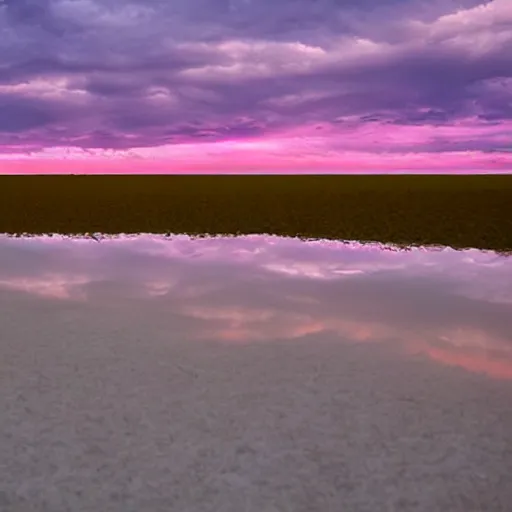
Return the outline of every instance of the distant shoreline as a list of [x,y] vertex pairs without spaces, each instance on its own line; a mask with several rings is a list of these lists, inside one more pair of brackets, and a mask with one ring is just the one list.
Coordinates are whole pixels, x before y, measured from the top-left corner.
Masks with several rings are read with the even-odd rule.
[[258,233],[303,237],[368,241],[409,245],[444,245],[456,248],[475,248],[502,251],[512,251],[512,175],[395,175],[67,175],[0,175],[0,233],[50,233],[73,234],[96,232],[108,234],[125,233],[251,234]]

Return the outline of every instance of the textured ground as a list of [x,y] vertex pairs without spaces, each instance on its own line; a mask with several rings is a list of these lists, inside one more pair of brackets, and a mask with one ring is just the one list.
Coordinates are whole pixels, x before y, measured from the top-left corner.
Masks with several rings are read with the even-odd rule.
[[232,512],[447,511],[452,512],[511,511],[512,437],[511,384],[399,353],[386,344],[349,344],[326,338],[237,346],[181,339],[167,320],[137,306],[118,308],[115,314],[90,305],[63,305],[57,301],[24,298],[13,293],[0,296],[0,511],[5,512],[61,512],[215,511]]

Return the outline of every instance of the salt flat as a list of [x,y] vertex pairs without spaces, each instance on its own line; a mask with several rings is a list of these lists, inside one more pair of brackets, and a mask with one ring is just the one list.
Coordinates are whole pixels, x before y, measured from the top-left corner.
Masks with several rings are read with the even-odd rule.
[[[274,239],[272,243],[234,242],[179,240],[167,243],[136,240],[121,246],[109,241],[20,241],[2,239],[0,245],[0,442],[0,511],[44,511],[305,511],[508,511],[512,502],[512,426],[509,329],[511,305],[504,280],[510,261],[474,253],[393,253],[339,250]],[[462,290],[476,266],[486,277],[486,286]],[[338,276],[334,281],[319,274],[327,268]],[[449,295],[465,270],[458,295]],[[385,272],[403,276],[402,280],[383,278]],[[266,261],[254,259],[266,251],[273,256]],[[442,276],[449,283],[444,290],[439,284]]]

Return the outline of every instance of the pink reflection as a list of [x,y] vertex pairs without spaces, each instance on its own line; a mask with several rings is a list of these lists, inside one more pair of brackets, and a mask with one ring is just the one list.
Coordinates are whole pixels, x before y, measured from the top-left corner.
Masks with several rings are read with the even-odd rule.
[[[394,344],[404,355],[421,353],[436,362],[503,379],[512,378],[512,292],[509,283],[512,272],[512,259],[474,250],[463,251],[416,248],[402,251],[379,245],[322,241],[305,241],[272,236],[224,237],[193,239],[184,235],[169,238],[142,235],[137,237],[106,237],[101,240],[37,237],[29,239],[0,238],[0,299],[19,300],[22,311],[24,296],[43,297],[57,308],[61,300],[92,304],[106,315],[112,312],[123,312],[127,322],[145,319],[161,332],[179,330],[187,339],[239,344],[269,343],[275,340],[327,339],[340,342]],[[9,295],[19,291],[26,295]]]
[[495,358],[491,357],[484,351],[466,351],[463,349],[451,349],[429,348],[426,354],[434,360],[443,364],[459,367],[477,373],[482,373],[497,379],[512,379],[512,358],[510,354],[506,354],[505,357]]

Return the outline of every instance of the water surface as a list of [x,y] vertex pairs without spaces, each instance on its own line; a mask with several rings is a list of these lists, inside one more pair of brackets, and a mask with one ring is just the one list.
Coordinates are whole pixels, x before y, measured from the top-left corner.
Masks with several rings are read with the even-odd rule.
[[449,511],[509,510],[512,494],[507,482],[512,471],[512,258],[491,252],[443,248],[399,250],[388,246],[261,236],[196,238],[143,235],[87,238],[41,237],[0,239],[0,510],[163,511],[305,511],[374,510]]

